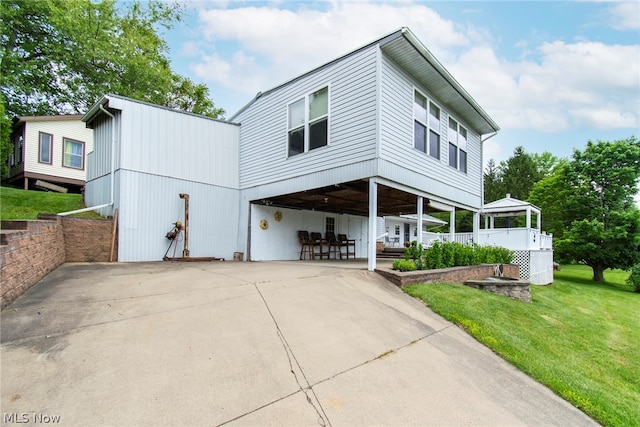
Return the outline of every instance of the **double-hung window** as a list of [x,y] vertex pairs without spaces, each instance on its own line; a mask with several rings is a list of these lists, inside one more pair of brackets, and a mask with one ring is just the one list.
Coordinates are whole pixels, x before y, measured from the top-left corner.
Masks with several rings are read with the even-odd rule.
[[440,122],[441,110],[434,103],[429,101],[426,97],[419,92],[415,90],[414,101],[414,147],[418,150],[435,158],[440,160]]
[[288,157],[299,154],[328,145],[329,94],[328,86],[316,91],[288,105]]
[[64,150],[63,155],[63,166],[78,169],[84,169],[84,142],[82,142],[66,138],[64,138],[63,141]]
[[462,172],[467,173],[467,130],[453,119],[449,117],[449,128],[448,132],[449,146],[449,166],[458,169]]
[[52,164],[52,155],[53,135],[41,132],[39,134],[39,156],[38,161],[41,163]]

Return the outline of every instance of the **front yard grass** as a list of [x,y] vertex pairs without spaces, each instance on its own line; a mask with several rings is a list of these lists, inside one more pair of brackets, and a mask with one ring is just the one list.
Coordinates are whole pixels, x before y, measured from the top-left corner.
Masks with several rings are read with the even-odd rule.
[[[83,200],[81,194],[67,194],[51,192],[46,192],[26,190],[3,186],[0,189],[0,219],[5,220],[36,220],[39,213],[50,213],[52,214],[71,211],[84,208]],[[92,218],[100,218],[100,215],[92,211],[73,215],[73,216]]]
[[593,283],[591,268],[580,265],[561,266],[555,274],[554,283],[548,286],[531,286],[532,303],[530,304],[462,286],[449,284],[418,284],[404,288],[405,292],[424,301],[431,309],[463,328],[506,360],[540,382],[605,426],[625,426],[638,425],[640,416],[640,294],[634,293],[624,284],[629,272],[606,270],[605,274],[606,284]]

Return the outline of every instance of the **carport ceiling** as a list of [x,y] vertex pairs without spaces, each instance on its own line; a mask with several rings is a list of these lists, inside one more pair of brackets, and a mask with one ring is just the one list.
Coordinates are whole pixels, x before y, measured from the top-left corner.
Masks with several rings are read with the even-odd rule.
[[[252,201],[258,204],[287,208],[349,214],[361,216],[368,216],[369,203],[368,198],[368,180],[358,180],[319,188],[302,191],[265,199]],[[378,185],[378,216],[386,216],[416,213],[417,196],[383,185]],[[429,200],[425,198],[423,209],[425,213],[433,210],[428,207]]]

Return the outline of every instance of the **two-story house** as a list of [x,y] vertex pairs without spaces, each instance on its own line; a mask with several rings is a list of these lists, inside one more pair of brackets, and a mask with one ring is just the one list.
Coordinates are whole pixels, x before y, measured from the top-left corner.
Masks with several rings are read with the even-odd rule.
[[499,127],[409,29],[404,28],[260,94],[227,121],[214,120],[106,94],[82,119],[94,130],[95,150],[89,155],[86,201],[106,215],[119,211],[119,261],[161,260],[168,246],[165,234],[173,222],[184,219],[184,202],[177,194],[189,193],[189,247],[191,256],[213,256],[230,258],[237,252],[252,260],[299,259],[298,230],[341,233],[356,241],[356,255],[369,258],[369,270],[375,267],[377,220],[381,216],[416,214],[418,231],[422,229],[421,219],[426,212],[466,210],[474,212],[474,228],[477,234],[482,203],[482,138],[496,133]]
[[93,133],[81,120],[82,115],[60,115],[58,116],[22,116],[14,118],[11,138],[13,149],[8,160],[9,171],[5,182],[28,189],[32,189],[38,186],[42,188],[53,188],[61,187],[72,192],[79,192],[83,189],[86,179],[86,155],[93,150]]

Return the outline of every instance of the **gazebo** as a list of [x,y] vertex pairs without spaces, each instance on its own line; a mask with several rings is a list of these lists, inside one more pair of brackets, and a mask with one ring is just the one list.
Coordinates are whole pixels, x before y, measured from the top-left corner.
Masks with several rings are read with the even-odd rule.
[[[541,210],[533,204],[513,198],[508,193],[505,198],[489,203],[484,205],[481,213],[485,218],[485,229],[495,229],[495,218],[503,217],[526,216],[526,229],[534,228],[539,231],[541,230]],[[536,226],[532,228],[532,216],[534,213],[536,217]]]
[[[541,232],[541,210],[531,203],[516,199],[507,194],[505,198],[484,205],[480,214],[485,217],[485,228],[479,231],[478,241],[479,245],[489,245],[505,247],[514,252],[514,263],[520,265],[520,278],[530,280],[532,284],[547,284],[553,282],[553,254],[552,235]],[[496,218],[505,218],[526,216],[525,227],[514,227],[507,221],[506,227],[496,227]]]

